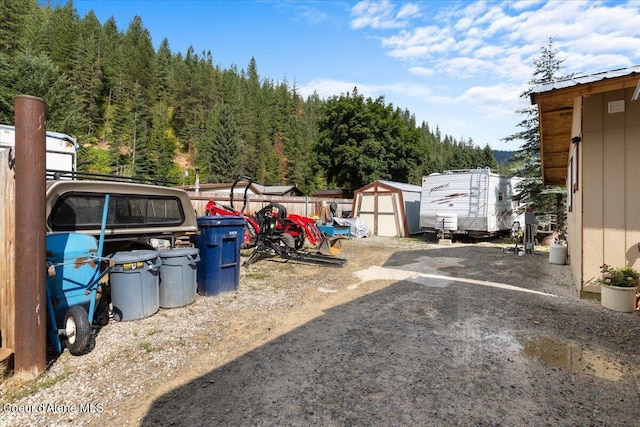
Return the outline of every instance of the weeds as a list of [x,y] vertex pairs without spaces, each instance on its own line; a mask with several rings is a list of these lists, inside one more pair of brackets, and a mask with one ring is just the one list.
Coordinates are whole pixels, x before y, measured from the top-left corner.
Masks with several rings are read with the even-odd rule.
[[65,380],[71,375],[66,370],[65,372],[32,384],[25,387],[10,387],[4,395],[0,404],[10,404],[15,401],[35,394],[42,390],[48,389],[56,384]]
[[150,353],[155,350],[151,343],[145,341],[139,344],[138,343],[138,347],[144,350],[148,353]]

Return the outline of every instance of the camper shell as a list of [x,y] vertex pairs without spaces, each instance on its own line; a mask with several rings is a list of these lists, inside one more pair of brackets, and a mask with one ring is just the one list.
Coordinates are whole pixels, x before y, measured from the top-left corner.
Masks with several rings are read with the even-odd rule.
[[165,240],[173,248],[177,239],[196,234],[198,230],[195,212],[188,194],[182,189],[137,183],[108,181],[53,180],[46,183],[46,234],[74,232],[100,236],[105,195],[109,194],[109,207],[104,238],[105,245],[117,249],[124,245],[115,242],[147,244],[153,239]]
[[465,234],[475,238],[479,238],[510,233],[513,225],[513,208],[512,201],[514,193],[510,177],[494,173],[487,167],[478,169],[445,171],[444,173],[435,173],[422,178],[420,209],[420,227],[429,233]]
[[[63,133],[48,131],[46,133],[46,169],[55,172],[72,172],[76,171],[76,152],[79,147],[77,141],[72,137]],[[15,126],[0,124],[0,148],[15,148]]]

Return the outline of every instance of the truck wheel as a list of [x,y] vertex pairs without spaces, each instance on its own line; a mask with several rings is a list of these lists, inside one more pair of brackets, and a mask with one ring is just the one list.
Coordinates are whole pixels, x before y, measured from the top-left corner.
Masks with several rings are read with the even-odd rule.
[[65,331],[64,343],[72,355],[82,355],[87,347],[91,337],[91,326],[88,319],[88,315],[83,306],[72,306],[67,311],[65,315],[64,325]]

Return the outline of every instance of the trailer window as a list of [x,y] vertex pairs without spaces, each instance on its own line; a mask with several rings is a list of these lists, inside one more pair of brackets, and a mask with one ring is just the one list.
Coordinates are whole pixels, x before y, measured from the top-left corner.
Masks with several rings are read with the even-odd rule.
[[[185,220],[185,214],[179,199],[171,196],[162,196],[117,194],[110,196],[107,223],[107,228],[131,228],[177,226],[183,224]],[[48,219],[51,230],[60,231],[87,230],[100,228],[101,224],[104,204],[104,195],[97,193],[65,193],[56,202]]]

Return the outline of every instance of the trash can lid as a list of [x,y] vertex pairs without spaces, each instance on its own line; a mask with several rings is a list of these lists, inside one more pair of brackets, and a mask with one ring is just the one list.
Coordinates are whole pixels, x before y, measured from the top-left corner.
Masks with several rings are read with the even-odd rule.
[[130,251],[123,251],[114,253],[112,258],[113,258],[115,264],[121,264],[148,260],[156,258],[159,256],[159,252],[154,250],[134,250]]
[[244,226],[245,222],[244,217],[240,216],[233,216],[220,215],[216,216],[210,216],[198,217],[197,220],[198,227],[209,227],[232,226]]
[[187,247],[185,248],[176,248],[161,250],[159,252],[161,258],[166,258],[179,257],[199,254],[199,248],[191,248]]

